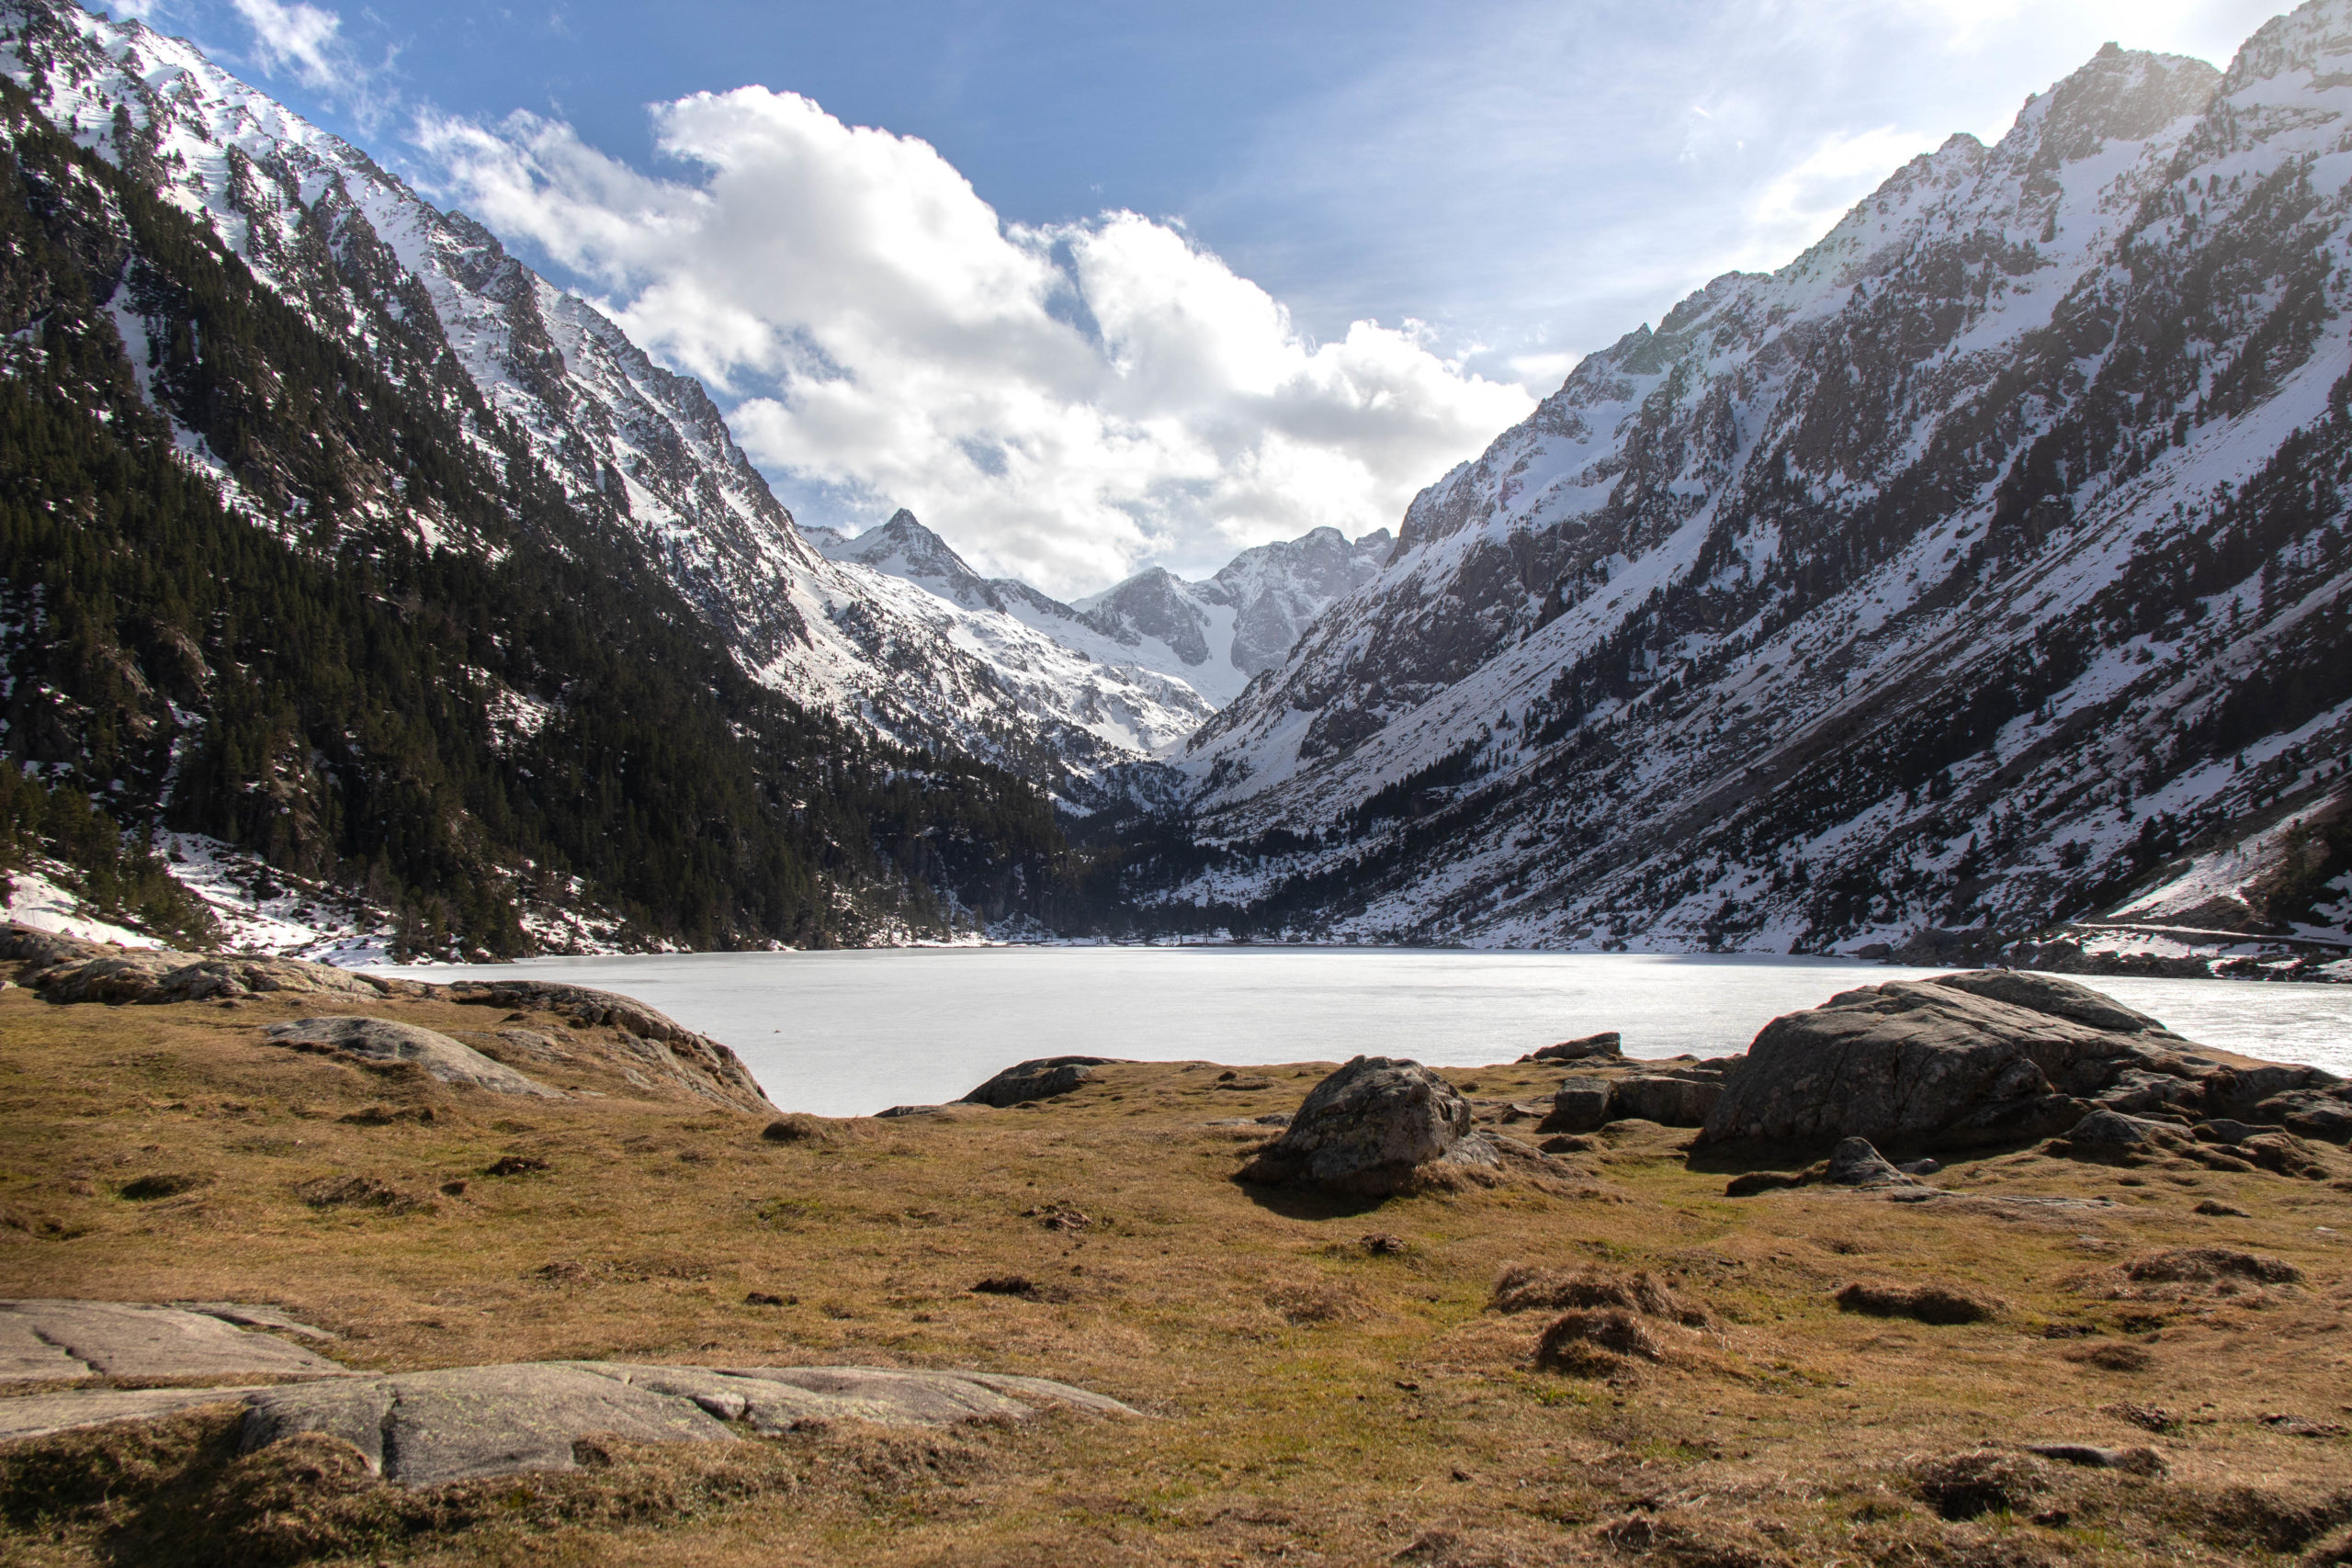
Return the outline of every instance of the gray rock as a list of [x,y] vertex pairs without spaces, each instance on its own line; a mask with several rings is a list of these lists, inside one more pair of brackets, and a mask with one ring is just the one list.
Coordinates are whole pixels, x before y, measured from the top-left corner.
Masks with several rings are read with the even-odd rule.
[[2127,1067],[2119,1073],[2113,1082],[2090,1099],[2093,1104],[2129,1115],[2196,1107],[2201,1100],[2200,1087],[2195,1080],[2137,1067]]
[[2067,1142],[2082,1149],[2141,1152],[2159,1149],[2177,1131],[2165,1124],[2108,1110],[2099,1110],[2084,1116],[2068,1134]]
[[2193,1131],[2199,1141],[2231,1145],[2238,1145],[2260,1134],[2265,1129],[2227,1118],[2214,1118],[2201,1122]]
[[962,1098],[961,1103],[983,1104],[1000,1108],[1068,1094],[1095,1078],[1088,1068],[1114,1063],[1115,1059],[1083,1056],[1063,1056],[1026,1061],[1001,1071]]
[[1551,1112],[1541,1124],[1543,1131],[1563,1133],[1592,1132],[1608,1121],[1611,1087],[1609,1079],[1579,1077],[1566,1078],[1555,1094]]
[[2029,1140],[2064,1132],[2083,1116],[2085,1100],[2109,1089],[2129,1069],[2146,1069],[2183,1043],[2126,1010],[2117,1010],[2129,1029],[2109,1030],[2080,1020],[2109,1017],[2112,1004],[2087,988],[2049,976],[1996,973],[1881,985],[1841,993],[1821,1007],[1773,1020],[1758,1035],[1706,1122],[1702,1141],[1823,1142],[1860,1135],[1877,1144],[1945,1149]]
[[190,1389],[86,1389],[53,1393],[19,1395],[0,1400],[0,1442],[45,1436],[57,1432],[135,1420],[150,1420],[199,1405],[240,1403],[256,1390],[243,1385]]
[[294,1049],[342,1055],[376,1064],[412,1063],[441,1081],[506,1094],[556,1100],[569,1098],[447,1036],[418,1026],[363,1016],[321,1016],[277,1024],[261,1031],[266,1042]]
[[1702,1127],[1725,1091],[1722,1083],[1677,1075],[1643,1075],[1622,1077],[1611,1086],[1609,1106],[1610,1120],[1640,1119],[1677,1127]]
[[1260,1152],[1241,1175],[1244,1180],[1271,1184],[1303,1182],[1373,1197],[1408,1190],[1439,1166],[1497,1167],[1500,1160],[1487,1140],[1472,1133],[1472,1106],[1436,1072],[1409,1060],[1358,1056],[1312,1089],[1283,1134]]
[[2302,1136],[2341,1145],[2352,1144],[2352,1103],[2347,1103],[2344,1088],[2297,1090],[2267,1098],[2256,1104],[2251,1114],[2279,1124]]
[[1520,1058],[1521,1062],[1579,1060],[1593,1057],[1623,1058],[1622,1034],[1617,1032],[1604,1032],[1544,1046]]
[[1841,1141],[1831,1153],[1823,1180],[1827,1184],[1866,1189],[1920,1185],[1917,1179],[1886,1160],[1871,1144],[1860,1137],[1850,1137]]
[[741,1422],[764,1436],[811,1424],[851,1421],[893,1426],[944,1426],[968,1420],[1026,1420],[1053,1404],[1107,1416],[1138,1414],[1121,1402],[1048,1380],[966,1371],[916,1371],[852,1367],[718,1369],[597,1362],[546,1362],[462,1368],[252,1392],[240,1451],[253,1452],[299,1433],[322,1432],[353,1443],[378,1475],[410,1487],[526,1472],[572,1469],[580,1439],[607,1434],[639,1442],[727,1442],[740,1439],[726,1423]]
[[306,1348],[265,1333],[248,1332],[215,1315],[163,1305],[65,1299],[0,1300],[0,1383],[102,1377],[150,1380],[255,1376],[326,1377],[344,1375],[346,1369]]
[[1930,983],[2110,1032],[2169,1035],[2164,1025],[2153,1017],[2130,1009],[2103,993],[2054,976],[2017,970],[1984,970],[1936,976]]
[[690,1399],[669,1396],[570,1363],[464,1368],[268,1390],[250,1395],[239,1451],[252,1452],[299,1433],[320,1432],[352,1443],[377,1474],[414,1488],[485,1476],[574,1468],[574,1442],[594,1432],[641,1442],[734,1440],[734,1434]]

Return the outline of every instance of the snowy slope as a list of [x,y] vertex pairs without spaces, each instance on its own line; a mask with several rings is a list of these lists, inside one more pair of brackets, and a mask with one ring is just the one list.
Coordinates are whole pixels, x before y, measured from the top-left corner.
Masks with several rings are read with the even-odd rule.
[[[1058,788],[1135,757],[1187,728],[1192,709],[1161,680],[1131,681],[1015,636],[982,635],[873,574],[835,565],[808,545],[741,452],[699,383],[659,367],[592,305],[542,279],[464,214],[441,212],[366,155],[223,72],[193,47],[134,22],[107,22],[61,0],[0,2],[0,70],[28,88],[54,123],[202,220],[268,284],[322,328],[369,355],[403,387],[431,389],[455,410],[469,387],[489,408],[470,427],[492,452],[511,420],[584,516],[627,538],[719,630],[748,671],[801,702],[851,716],[902,741],[954,747],[1008,764]],[[435,544],[469,548],[386,495],[379,510]],[[131,303],[118,300],[116,315],[136,359],[145,330]],[[191,435],[191,461],[217,468]]]
[[2352,282],[2352,3],[2326,0],[2266,27],[2224,76],[2198,62],[2109,50],[2027,107],[1995,147],[1961,136],[1904,168],[1780,273],[1726,276],[1580,367],[1532,416],[1417,499],[1381,574],[1326,611],[1281,665],[1194,737],[1187,759],[1206,832],[1233,852],[1160,896],[1279,929],[1520,944],[1826,950],[1932,926],[2016,932],[2111,903],[2184,846],[2262,806],[2332,789],[2352,733],[2352,559],[2343,506],[2352,472],[2345,301]]

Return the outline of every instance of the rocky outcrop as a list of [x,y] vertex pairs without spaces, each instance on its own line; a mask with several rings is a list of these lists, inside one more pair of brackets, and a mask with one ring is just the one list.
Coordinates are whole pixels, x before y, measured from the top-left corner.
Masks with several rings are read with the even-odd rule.
[[1492,1168],[1501,1163],[1492,1142],[1473,1132],[1473,1107],[1437,1073],[1410,1060],[1357,1056],[1315,1086],[1282,1134],[1256,1155],[1238,1179],[1261,1185],[1305,1184],[1355,1195],[1382,1196],[1444,1181],[1451,1168]]
[[26,964],[18,982],[39,990],[45,1000],[60,1003],[157,1004],[231,998],[266,992],[311,993],[371,998],[419,990],[409,983],[299,960],[228,954],[194,954],[165,949],[127,949],[12,924],[0,932],[0,958]]
[[260,1032],[265,1042],[291,1049],[346,1056],[372,1065],[410,1064],[442,1082],[489,1090],[496,1093],[560,1100],[567,1097],[444,1034],[416,1026],[372,1017],[329,1016],[310,1018],[270,1026]]
[[702,1098],[763,1114],[775,1111],[763,1090],[730,1047],[690,1030],[635,998],[605,991],[539,980],[504,979],[492,982],[463,982],[429,989],[460,1004],[553,1012],[579,1031],[609,1026],[620,1035],[624,1071],[650,1070],[673,1086]]
[[[154,1004],[232,999],[260,993],[313,994],[360,1002],[399,998],[554,1013],[580,1032],[610,1027],[618,1039],[595,1043],[632,1082],[647,1087],[665,1087],[755,1114],[775,1111],[761,1087],[733,1051],[630,998],[586,987],[527,979],[432,985],[291,959],[182,953],[165,949],[125,949],[13,924],[0,930],[0,959],[22,963],[17,980],[56,1003]],[[322,1045],[379,1060],[413,1059],[441,1079],[534,1095],[556,1094],[446,1034],[385,1021],[344,1020],[346,1032],[366,1021],[383,1024],[368,1043],[278,1036],[275,1043]],[[537,1032],[508,1030],[497,1037],[533,1057],[561,1062],[571,1053]],[[406,1048],[393,1037],[410,1030]]]
[[1090,1068],[1113,1063],[1115,1059],[1071,1055],[1024,1061],[998,1073],[961,1099],[960,1103],[1004,1108],[1067,1094],[1095,1079]]
[[2305,1066],[2223,1065],[2151,1019],[2075,983],[2046,976],[1989,970],[1866,987],[1835,996],[1825,1006],[1776,1019],[1760,1032],[1703,1127],[1701,1143],[1822,1143],[1857,1137],[1907,1149],[1946,1149],[2018,1142],[2072,1133],[2082,1148],[2128,1147],[2154,1135],[2135,1130],[2153,1126],[2170,1134],[2217,1116],[2310,1129],[2323,1137],[2352,1126],[2352,1096],[2334,1076]]

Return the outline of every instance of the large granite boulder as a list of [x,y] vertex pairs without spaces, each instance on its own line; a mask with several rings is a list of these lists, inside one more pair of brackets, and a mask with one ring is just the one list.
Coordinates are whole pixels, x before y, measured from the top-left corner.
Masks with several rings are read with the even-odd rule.
[[1242,1180],[1269,1185],[1301,1183],[1363,1196],[1385,1196],[1442,1179],[1443,1168],[1495,1168],[1501,1162],[1494,1145],[1473,1131],[1473,1110],[1469,1102],[1437,1073],[1410,1060],[1360,1056],[1352,1059],[1311,1089],[1283,1134],[1261,1151],[1239,1175]]
[[358,1016],[322,1016],[277,1024],[260,1032],[267,1043],[300,1051],[344,1055],[374,1065],[412,1064],[442,1081],[510,1095],[559,1100],[568,1097],[448,1036],[428,1029],[377,1018]]
[[1001,1109],[1069,1093],[1095,1078],[1090,1068],[1113,1063],[1116,1059],[1073,1055],[1024,1061],[998,1073],[961,1099],[960,1103],[981,1104]]
[[1826,1144],[1858,1135],[1883,1146],[1942,1149],[2030,1140],[2068,1131],[2112,1088],[2136,1102],[2148,1097],[2143,1076],[2180,1079],[2187,1089],[2216,1066],[2155,1021],[2082,986],[2045,975],[1980,972],[1864,987],[1838,995],[1824,1006],[1774,1020],[1758,1035],[1704,1124],[1702,1144],[1745,1141]]

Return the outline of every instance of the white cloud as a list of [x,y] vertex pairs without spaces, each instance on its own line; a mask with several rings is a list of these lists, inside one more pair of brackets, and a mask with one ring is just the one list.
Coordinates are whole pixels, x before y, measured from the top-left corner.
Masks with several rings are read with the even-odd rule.
[[338,75],[341,20],[335,14],[296,0],[234,0],[236,12],[253,29],[255,48],[264,67],[273,74],[290,73],[304,85],[316,90],[334,85]]
[[[231,0],[234,12],[251,31],[250,56],[268,76],[294,81],[349,112],[363,126],[373,127],[391,109],[393,100],[377,91],[383,67],[364,62],[347,44],[339,14],[299,0]],[[161,0],[146,0],[150,14],[164,9]]]
[[683,178],[650,178],[586,145],[564,124],[520,115],[494,128],[440,118],[419,131],[456,197],[492,228],[535,245],[607,292],[617,318],[650,351],[702,378],[728,400],[737,435],[769,471],[871,503],[910,506],[981,564],[1068,593],[1097,589],[1145,562],[1210,570],[1237,548],[1330,523],[1351,534],[1395,524],[1414,492],[1528,411],[1526,389],[1467,374],[1416,323],[1354,322],[1334,342],[1311,342],[1275,299],[1171,225],[1124,211],[1040,229],[1007,224],[927,142],[842,123],[806,97],[752,87],[690,96],[655,109],[658,148],[690,169]]

